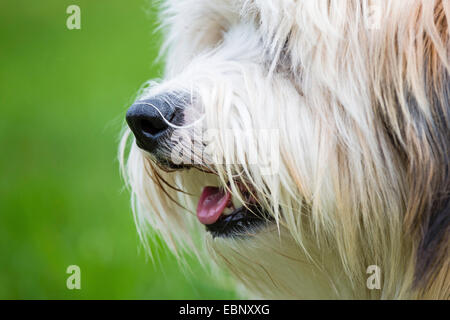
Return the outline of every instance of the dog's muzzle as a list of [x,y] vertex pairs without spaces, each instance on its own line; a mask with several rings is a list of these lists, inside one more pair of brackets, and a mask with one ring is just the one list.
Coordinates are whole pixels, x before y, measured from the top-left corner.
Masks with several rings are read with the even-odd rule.
[[[190,101],[185,96],[164,94],[150,99],[137,101],[127,110],[126,120],[135,137],[136,143],[138,147],[152,154],[152,159],[159,167],[170,171],[195,168],[205,173],[215,174],[214,168],[209,165],[185,163],[179,164],[173,162],[163,152],[169,150],[174,146],[170,141],[176,127],[183,125],[184,117],[183,111]],[[262,207],[257,199],[255,190],[251,190],[241,182],[236,179],[235,184],[239,188],[243,202],[234,204],[232,200],[230,185],[224,186],[205,186],[200,197],[197,208],[197,218],[214,237],[243,237],[251,235],[259,229],[270,224],[273,220]]]
[[181,114],[180,109],[175,107],[171,102],[170,96],[164,95],[160,95],[150,99],[137,101],[130,107],[126,114],[126,120],[136,139],[136,144],[141,148],[151,153],[155,152],[162,142],[168,139],[173,130],[170,124],[179,124]]

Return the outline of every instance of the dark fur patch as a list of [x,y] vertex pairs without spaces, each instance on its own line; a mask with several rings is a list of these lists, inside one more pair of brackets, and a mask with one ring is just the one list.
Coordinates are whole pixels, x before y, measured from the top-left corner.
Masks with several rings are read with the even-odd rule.
[[[430,125],[421,124],[427,127],[422,131],[427,137],[423,137],[430,146],[433,158],[433,176],[431,189],[432,193],[424,209],[425,211],[417,222],[421,224],[422,238],[417,253],[415,281],[416,286],[422,286],[429,282],[435,274],[448,258],[448,246],[450,226],[450,98],[450,78],[448,73],[444,71],[444,75],[438,86],[432,86],[433,81],[428,81],[425,83],[430,84],[429,93],[430,102],[432,103],[433,121]],[[417,110],[413,103],[409,105]]]

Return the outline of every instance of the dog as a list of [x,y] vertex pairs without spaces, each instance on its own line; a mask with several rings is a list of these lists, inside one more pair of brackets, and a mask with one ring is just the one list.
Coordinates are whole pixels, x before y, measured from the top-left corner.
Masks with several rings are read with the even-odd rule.
[[450,295],[449,223],[450,219],[450,59],[449,32],[450,2],[443,0],[278,0],[168,0],[161,3],[161,26],[165,41],[160,54],[165,61],[164,79],[147,82],[125,116],[128,126],[120,144],[121,167],[132,195],[133,210],[139,234],[145,243],[149,228],[156,229],[175,253],[193,251],[203,259],[206,254],[237,280],[245,297],[281,299],[448,299]]

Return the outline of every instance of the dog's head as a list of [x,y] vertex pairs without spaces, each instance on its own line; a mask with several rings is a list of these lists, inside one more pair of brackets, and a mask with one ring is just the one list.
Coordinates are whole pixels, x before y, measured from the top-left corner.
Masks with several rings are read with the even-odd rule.
[[[149,224],[161,233],[173,249],[194,246],[199,234],[205,237],[210,253],[251,289],[265,296],[288,297],[439,297],[449,292],[448,242],[450,177],[449,40],[448,18],[450,9],[447,1],[259,1],[186,0],[167,1],[162,13],[166,29],[166,73],[163,81],[149,82],[125,116],[130,129],[123,138],[122,151],[131,132],[135,137],[124,170],[132,190],[136,220],[142,235]],[[367,267],[377,265],[382,272],[383,282],[380,292],[366,288]]]

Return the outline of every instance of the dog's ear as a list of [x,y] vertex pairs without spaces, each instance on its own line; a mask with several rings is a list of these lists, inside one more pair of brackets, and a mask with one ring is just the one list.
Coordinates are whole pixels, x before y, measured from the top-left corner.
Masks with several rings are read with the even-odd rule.
[[[449,66],[450,62],[449,33],[450,3],[445,0],[440,1],[430,1],[431,5],[423,4],[418,13],[420,17],[414,27],[418,31],[414,49],[418,64],[417,68],[423,67],[423,73],[419,71],[415,76],[411,70],[406,70],[408,77],[406,103],[412,124],[404,133],[407,140],[408,175],[407,179],[409,188],[406,221],[407,230],[415,232],[419,237],[416,257],[415,286],[428,291],[433,289],[428,286],[436,280],[445,283],[445,278],[448,277],[450,260],[449,256],[450,208],[450,83]],[[422,89],[415,85],[414,81],[423,82]],[[413,79],[419,77],[424,79]]]
[[[409,229],[416,230],[422,236],[417,250],[415,282],[417,286],[428,282],[432,276],[442,268],[449,268],[450,196],[450,78],[448,70],[442,66],[433,70],[431,65],[427,78],[427,84],[428,98],[430,102],[431,121],[422,118],[423,123],[419,129],[417,138],[423,140],[417,145],[410,162],[409,171],[410,191],[407,221]],[[408,102],[412,110],[417,111],[418,106],[416,98],[411,96]],[[424,202],[420,205],[415,203],[419,198]]]
[[[372,60],[380,59],[375,67],[381,69],[380,78],[375,78],[374,86],[379,106],[379,114],[385,126],[388,139],[401,164],[405,179],[404,199],[406,212],[404,218],[405,237],[411,237],[416,260],[415,277],[415,287],[426,292],[434,291],[429,287],[435,277],[450,277],[449,241],[450,209],[450,77],[449,21],[450,17],[450,3],[446,0],[434,0],[436,1],[392,2],[386,25],[379,42],[379,47]],[[440,283],[450,283],[445,281],[441,279]]]

